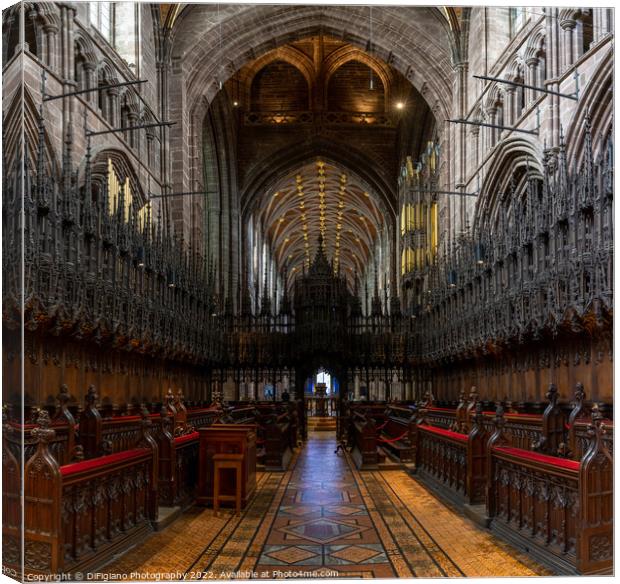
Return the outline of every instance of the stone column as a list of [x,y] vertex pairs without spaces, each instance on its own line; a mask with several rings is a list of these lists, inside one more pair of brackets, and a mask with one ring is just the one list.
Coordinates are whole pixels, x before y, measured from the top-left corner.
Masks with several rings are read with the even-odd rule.
[[107,101],[108,109],[107,114],[107,119],[109,123],[112,127],[119,127],[120,114],[119,99],[118,100],[119,92],[118,88],[107,89]]
[[[96,74],[95,76],[96,67],[94,63],[87,62],[83,64],[84,88],[92,89],[97,86]],[[95,91],[91,91],[83,96],[86,101],[93,106],[96,106],[98,94],[99,93]]]
[[473,141],[474,163],[474,168],[478,167],[480,159],[480,142],[479,138],[480,134],[480,126],[472,126],[471,134]]
[[575,20],[571,19],[565,19],[560,22],[563,33],[561,36],[561,42],[560,47],[562,59],[561,60],[562,65],[561,72],[563,72],[573,64],[576,57],[574,53],[574,47],[573,34],[577,24]]
[[[497,125],[497,107],[492,107],[487,110],[489,117],[489,123],[493,125]],[[489,128],[491,138],[490,142],[489,147],[493,147],[497,143],[499,135],[499,129],[495,128]]]
[[[131,130],[128,132],[129,138],[129,142],[132,148],[138,148],[139,146],[138,140],[139,132],[138,130]],[[138,119],[139,117],[137,112],[128,112],[128,125],[133,126],[138,125]]]
[[[562,52],[562,37],[565,33],[557,25],[557,21],[559,10],[553,7],[548,9],[548,14],[545,19],[546,23],[546,78],[552,80],[557,79],[560,75],[562,68],[563,57]],[[559,140],[559,97],[554,95],[548,95],[546,101],[548,106],[545,112],[543,122],[542,134],[548,137],[548,146],[552,147],[557,145]],[[546,82],[545,87],[550,90],[559,91],[559,84],[556,82]]]
[[580,19],[575,22],[575,27],[573,31],[572,37],[573,45],[573,63],[575,63],[581,56],[584,52],[583,35],[583,23]]
[[[525,83],[534,86],[539,86],[538,78],[538,74],[539,58],[533,57],[526,60],[527,70],[526,80]],[[526,92],[526,104],[531,104],[537,98],[538,94],[535,90],[527,89]]]
[[359,375],[356,371],[354,378],[354,398],[356,401],[360,399],[360,382]]

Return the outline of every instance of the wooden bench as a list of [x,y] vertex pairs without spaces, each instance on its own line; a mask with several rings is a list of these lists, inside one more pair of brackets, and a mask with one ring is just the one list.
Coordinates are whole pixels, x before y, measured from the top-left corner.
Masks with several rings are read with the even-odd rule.
[[287,470],[292,454],[291,443],[293,440],[291,436],[292,430],[288,411],[280,412],[276,412],[262,416],[258,420],[260,432],[262,436],[264,451],[263,463],[265,466],[266,470]]
[[362,470],[372,468],[376,468],[379,461],[377,439],[378,435],[377,426],[373,417],[361,409],[354,409],[351,413],[351,426],[350,433],[352,437],[353,449],[353,457],[358,468]]
[[[141,437],[130,449],[123,452],[60,466],[47,447],[56,434],[46,411],[41,411],[33,434],[38,441],[36,451],[26,463],[24,471],[24,536],[26,552],[24,556],[26,574],[44,575],[93,571],[115,554],[140,541],[151,528],[151,522],[157,520],[157,446],[150,433],[152,424],[148,416],[143,416]],[[9,478],[9,490],[14,489],[19,472],[15,459],[8,455],[5,443],[3,454],[3,470]],[[12,526],[10,520],[3,525],[4,545],[19,549],[20,527]],[[21,574],[21,567],[12,561],[16,557],[10,553],[4,555],[4,563]]]
[[484,428],[481,404],[477,401],[477,406],[472,422],[472,429],[468,434],[430,425],[425,410],[421,410],[417,426],[417,440],[416,471],[423,478],[429,479],[433,486],[449,499],[460,504],[478,505],[485,502],[486,476],[487,469],[486,458],[486,443],[488,435]]
[[561,573],[611,574],[613,562],[613,459],[603,438],[608,431],[598,410],[594,408],[589,428],[591,438],[583,458],[579,461],[551,456],[513,447],[503,431],[503,421],[499,418],[496,431],[488,443],[487,513],[491,519],[491,528],[520,549],[528,551],[534,558]]
[[397,458],[402,463],[414,462],[416,449],[414,436],[415,430],[415,421],[416,415],[411,409],[394,406],[389,406],[385,412],[385,422],[378,429],[380,433],[377,439],[378,445],[387,450]]

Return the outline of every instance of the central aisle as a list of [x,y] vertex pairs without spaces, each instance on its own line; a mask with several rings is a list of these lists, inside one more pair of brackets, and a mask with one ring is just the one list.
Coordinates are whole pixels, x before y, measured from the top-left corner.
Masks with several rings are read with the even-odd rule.
[[191,579],[353,577],[525,576],[549,574],[546,570],[501,542],[466,518],[437,500],[423,487],[403,471],[357,471],[347,456],[334,454],[336,444],[333,432],[310,433],[307,443],[293,458],[290,471],[282,473],[260,473],[256,497],[238,518],[225,509],[216,519],[211,509],[192,508],[167,529],[152,537],[100,571],[107,573],[139,574],[143,577],[159,573],[163,577]]

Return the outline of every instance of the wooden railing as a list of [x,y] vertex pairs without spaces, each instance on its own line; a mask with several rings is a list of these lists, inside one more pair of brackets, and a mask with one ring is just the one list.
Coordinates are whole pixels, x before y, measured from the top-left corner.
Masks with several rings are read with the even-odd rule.
[[[142,418],[142,433],[139,440],[128,451],[61,466],[50,452],[49,445],[56,435],[47,411],[42,410],[32,435],[38,441],[36,451],[26,463],[24,471],[24,563],[26,574],[53,574],[86,571],[139,540],[157,517],[157,446],[151,435],[151,422],[147,415]],[[9,491],[14,491],[16,486],[14,479],[19,470],[5,448],[3,455],[3,471],[11,477]],[[9,515],[9,521],[4,521],[3,532],[13,540],[17,534]],[[5,555],[6,564],[21,574],[21,567]],[[8,492],[10,498],[15,492]]]
[[491,527],[520,548],[526,548],[538,559],[554,566],[560,573],[602,574],[610,572],[613,559],[613,460],[603,437],[607,432],[600,414],[594,409],[589,427],[590,441],[582,461],[559,458],[512,447],[500,424],[488,446],[488,463],[489,467],[487,511],[492,520]]

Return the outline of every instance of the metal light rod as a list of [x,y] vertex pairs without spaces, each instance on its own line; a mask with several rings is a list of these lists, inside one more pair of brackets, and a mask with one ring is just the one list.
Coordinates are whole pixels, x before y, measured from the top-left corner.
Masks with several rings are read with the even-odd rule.
[[145,83],[148,81],[147,80],[141,80],[124,82],[80,90],[75,91],[53,96],[45,95],[43,98],[43,102],[59,99],[66,97],[74,96],[92,92],[97,91],[104,90],[126,86],[140,84]]
[[453,191],[439,191],[427,190],[413,189],[409,189],[410,192],[418,193],[435,194],[453,195],[466,196],[471,196],[475,197],[479,196],[479,193],[472,193]]
[[198,192],[182,192],[162,194],[155,194],[149,195],[149,199],[160,198],[172,197],[179,196],[204,195],[209,194],[206,192],[196,191]]
[[133,126],[117,128],[107,130],[92,132],[87,132],[86,135],[88,137],[107,134],[127,131],[139,129],[143,129],[153,127],[169,126],[177,124],[174,122],[158,122],[156,123],[152,123]]
[[566,94],[555,91],[526,84],[511,81],[499,78],[492,77],[480,75],[473,75],[474,78],[483,79],[483,80],[492,81],[508,84],[513,86],[531,89],[549,94],[558,96],[578,101],[578,96],[575,94]]
[[464,124],[470,125],[487,127],[494,128],[502,130],[507,130],[534,135],[538,135],[538,130],[528,130],[511,127],[502,126],[498,125],[481,122],[476,122],[465,120],[459,120],[447,119],[446,121],[451,123]]

